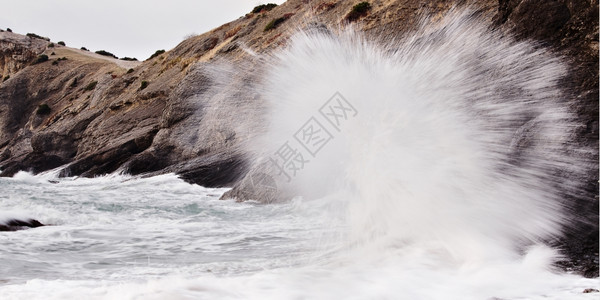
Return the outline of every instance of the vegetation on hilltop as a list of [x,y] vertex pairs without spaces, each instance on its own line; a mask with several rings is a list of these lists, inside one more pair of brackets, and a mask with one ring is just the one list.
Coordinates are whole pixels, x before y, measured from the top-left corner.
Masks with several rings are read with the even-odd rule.
[[164,49],[160,49],[162,50],[158,50],[147,59],[150,60],[166,52],[165,51]]
[[118,57],[111,53],[107,51],[103,50],[99,50],[94,53],[99,54],[100,54],[100,55],[112,57],[116,59],[118,59]]
[[278,6],[277,4],[273,3],[267,3],[269,4],[264,4],[256,6],[251,12],[252,13],[259,13],[265,11],[269,11]]
[[43,37],[38,35],[34,33],[28,33],[25,35],[31,38],[41,39],[43,40],[50,41],[50,38],[46,37]]

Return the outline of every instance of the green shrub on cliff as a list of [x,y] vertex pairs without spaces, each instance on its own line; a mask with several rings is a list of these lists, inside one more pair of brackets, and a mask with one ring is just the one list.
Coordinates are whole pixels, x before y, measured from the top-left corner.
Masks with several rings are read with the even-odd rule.
[[350,12],[346,15],[345,19],[351,22],[356,20],[366,15],[369,9],[370,11],[371,7],[371,6],[369,2],[364,1],[355,5]]
[[60,41],[56,44],[63,46],[67,46],[66,45],[64,41]]
[[10,75],[6,75],[3,79],[3,81],[5,81],[9,79],[10,79]]
[[165,51],[163,48],[162,50],[158,50],[147,59],[150,60],[166,52]]
[[49,43],[47,47],[50,48],[54,48],[55,47],[54,43]]
[[94,89],[96,86],[98,82],[96,81],[92,81],[94,82],[90,82],[85,88],[86,91],[90,91]]
[[265,32],[276,28],[282,23],[288,19],[293,15],[293,13],[289,13],[279,18],[274,19],[267,24],[264,29]]
[[99,50],[94,53],[99,54],[100,54],[100,55],[112,57],[116,59],[118,59],[118,57],[111,53],[107,51],[103,50]]
[[149,82],[144,80],[145,81],[142,81],[140,86],[140,90],[142,90],[146,88],[148,86]]
[[61,57],[63,58],[58,58],[57,60],[53,61],[52,65],[58,65],[60,61],[63,61],[68,59],[65,57]]
[[252,13],[259,13],[265,11],[269,11],[278,6],[277,4],[271,3],[267,3],[269,4],[264,4],[256,6],[251,12]]
[[11,28],[7,28],[6,30],[7,32],[11,32],[12,33],[13,32]]
[[46,104],[42,104],[40,105],[39,105],[36,112],[38,115],[42,115],[49,114],[51,111],[50,107]]
[[45,54],[41,54],[41,56],[40,54],[32,64],[33,65],[48,61],[49,57]]

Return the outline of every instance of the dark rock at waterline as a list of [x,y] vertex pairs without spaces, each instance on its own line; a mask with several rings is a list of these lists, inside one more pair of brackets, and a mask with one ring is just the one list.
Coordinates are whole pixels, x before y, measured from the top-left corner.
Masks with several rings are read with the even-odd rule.
[[284,195],[278,189],[276,180],[266,172],[252,170],[252,172],[247,174],[234,188],[224,193],[221,197],[221,199],[236,199],[239,201],[246,199],[250,199],[259,200],[264,203],[280,202],[286,200]]
[[35,228],[40,227],[45,225],[38,221],[34,219],[18,220],[20,219],[11,219],[4,224],[0,224],[0,231],[14,231],[26,229],[31,228]]
[[20,171],[29,171],[35,173],[41,172],[59,167],[69,162],[69,161],[61,157],[53,155],[41,154],[34,153],[30,153],[24,156],[21,160],[11,161],[3,165],[3,169],[0,176],[5,177],[9,177],[14,175]]
[[74,161],[61,171],[63,176],[68,175],[78,175],[87,177],[91,177],[98,175],[111,173],[117,170],[134,155],[140,153],[148,148],[151,144],[154,137],[158,131],[155,127],[137,129],[136,133],[128,139],[119,140],[114,142],[115,146],[103,150]]
[[567,270],[574,271],[588,278],[598,277],[600,261],[599,256],[599,247],[598,214],[599,209],[598,196],[587,201],[571,201],[576,204],[571,213],[571,225],[565,231],[564,235],[553,245],[561,249],[563,254],[569,259],[561,261],[557,264]]
[[[163,168],[156,172],[144,173],[144,176],[151,176],[166,173],[174,173],[187,182],[207,187],[228,187],[239,181],[241,177],[245,174],[247,167],[247,163],[243,156],[219,153],[207,155],[177,164]],[[143,153],[126,165],[128,169],[135,170],[139,164],[154,164],[157,158],[151,153]]]
[[240,179],[246,168],[246,161],[239,157],[233,157],[225,158],[218,156],[210,156],[205,158],[201,158],[202,162],[197,162],[194,160],[188,162],[176,172],[183,180],[204,186],[221,187],[225,187],[230,186]]

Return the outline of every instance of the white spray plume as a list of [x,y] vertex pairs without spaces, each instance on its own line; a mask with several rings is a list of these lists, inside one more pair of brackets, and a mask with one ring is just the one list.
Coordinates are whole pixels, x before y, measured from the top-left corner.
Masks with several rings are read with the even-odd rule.
[[[471,11],[453,9],[441,20],[424,22],[419,30],[396,42],[373,41],[351,29],[334,32],[320,28],[297,32],[291,37],[287,47],[276,54],[259,91],[267,102],[269,126],[258,140],[252,140],[252,150],[260,164],[268,166],[281,194],[316,198],[338,193],[348,203],[347,217],[351,243],[386,246],[418,242],[426,243],[460,261],[512,255],[521,247],[554,237],[560,233],[565,217],[562,196],[578,188],[571,175],[583,173],[585,169],[572,143],[573,133],[577,126],[558,83],[568,70],[560,58],[528,41],[516,41],[508,35],[494,30]],[[325,112],[333,96],[347,105],[346,114],[334,123]],[[302,141],[309,129],[313,133],[320,130],[310,146]]]

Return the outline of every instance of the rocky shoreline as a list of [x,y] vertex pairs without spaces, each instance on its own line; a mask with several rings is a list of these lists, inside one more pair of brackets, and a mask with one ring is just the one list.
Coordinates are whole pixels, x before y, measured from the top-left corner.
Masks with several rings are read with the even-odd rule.
[[[325,26],[338,26],[346,22],[345,17],[355,3],[348,1],[311,1],[291,0],[278,7],[249,14],[204,34],[187,39],[173,49],[129,69],[123,68],[119,61],[90,56],[83,50],[57,45],[50,47],[47,41],[10,32],[0,32],[0,70],[3,80],[0,87],[0,176],[11,176],[21,170],[37,173],[65,165],[60,175],[92,177],[115,172],[149,175],[175,173],[188,182],[210,187],[234,187],[226,196],[243,200],[252,196],[245,190],[244,176],[248,173],[250,165],[243,148],[261,121],[262,100],[250,87],[264,67],[252,54],[266,55],[286,44],[286,40],[296,27],[306,26],[308,16],[318,20]],[[577,135],[582,146],[596,150],[593,159],[598,162],[598,1],[489,0],[485,1],[462,1],[492,18],[498,29],[514,34],[519,39],[535,40],[567,59],[573,68],[563,85],[575,96],[569,103],[585,126]],[[586,194],[575,200],[579,223],[560,243],[571,259],[568,265],[587,276],[598,276],[598,168],[585,180],[588,184]],[[375,37],[401,36],[414,28],[422,14],[440,14],[456,4],[452,1],[386,1],[372,1],[372,8],[353,22],[366,34]],[[239,73],[227,64],[240,65],[256,71]],[[36,63],[40,55],[46,55],[49,60]],[[268,30],[269,23],[280,19],[276,26]]]

